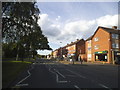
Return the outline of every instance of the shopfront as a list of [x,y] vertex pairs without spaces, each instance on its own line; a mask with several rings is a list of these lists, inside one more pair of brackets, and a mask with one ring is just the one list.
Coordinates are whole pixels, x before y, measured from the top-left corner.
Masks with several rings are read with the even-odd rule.
[[107,62],[108,60],[108,55],[107,57],[108,51],[101,51],[99,52],[95,52],[95,61],[103,61]]
[[120,64],[120,51],[114,51],[114,59],[116,64]]

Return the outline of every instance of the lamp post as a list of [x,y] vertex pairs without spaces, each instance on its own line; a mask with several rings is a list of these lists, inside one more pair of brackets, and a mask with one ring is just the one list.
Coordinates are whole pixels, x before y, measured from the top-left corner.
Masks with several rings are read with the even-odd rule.
[[[60,46],[61,52],[60,57],[62,61],[62,45],[61,48]],[[63,43],[61,42],[60,42],[61,44]]]

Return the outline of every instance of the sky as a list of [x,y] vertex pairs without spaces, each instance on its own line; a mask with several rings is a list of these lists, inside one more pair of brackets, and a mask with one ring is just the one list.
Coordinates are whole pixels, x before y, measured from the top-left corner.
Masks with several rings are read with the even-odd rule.
[[[54,50],[65,45],[70,43],[76,41],[76,39],[80,39],[82,38],[86,40],[88,38],[95,32],[98,26],[108,27],[110,28],[113,26],[118,26],[118,2],[37,2],[38,7],[40,10],[40,19],[38,20],[38,24],[39,24],[43,32],[43,33],[48,39],[50,47]],[[38,53],[41,54],[48,54],[52,52],[46,50],[42,51],[38,50]]]

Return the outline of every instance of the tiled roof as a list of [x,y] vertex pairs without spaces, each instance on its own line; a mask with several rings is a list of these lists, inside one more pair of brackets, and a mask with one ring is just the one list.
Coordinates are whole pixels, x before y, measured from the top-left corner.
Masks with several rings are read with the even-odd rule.
[[[91,39],[93,38],[96,33],[99,29],[100,28],[101,28],[105,31],[109,33],[120,34],[120,30],[118,29],[109,28],[105,27],[99,26],[92,36]],[[88,39],[89,39],[89,38],[88,37]]]
[[87,41],[92,39],[93,35],[88,38],[85,40]]
[[77,43],[82,40],[83,40],[85,39],[81,39],[79,40],[78,40],[67,45],[66,46],[66,47],[69,46],[73,45]]
[[109,33],[111,33],[120,34],[120,30],[118,29],[109,28],[98,26]]

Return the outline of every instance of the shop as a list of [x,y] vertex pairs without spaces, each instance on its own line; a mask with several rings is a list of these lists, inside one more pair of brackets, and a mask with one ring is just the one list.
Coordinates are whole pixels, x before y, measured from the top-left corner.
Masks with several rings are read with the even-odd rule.
[[95,61],[103,61],[107,62],[108,60],[108,55],[107,57],[108,51],[101,51],[99,52],[95,52]]
[[120,64],[120,51],[114,51],[114,59],[116,64]]

